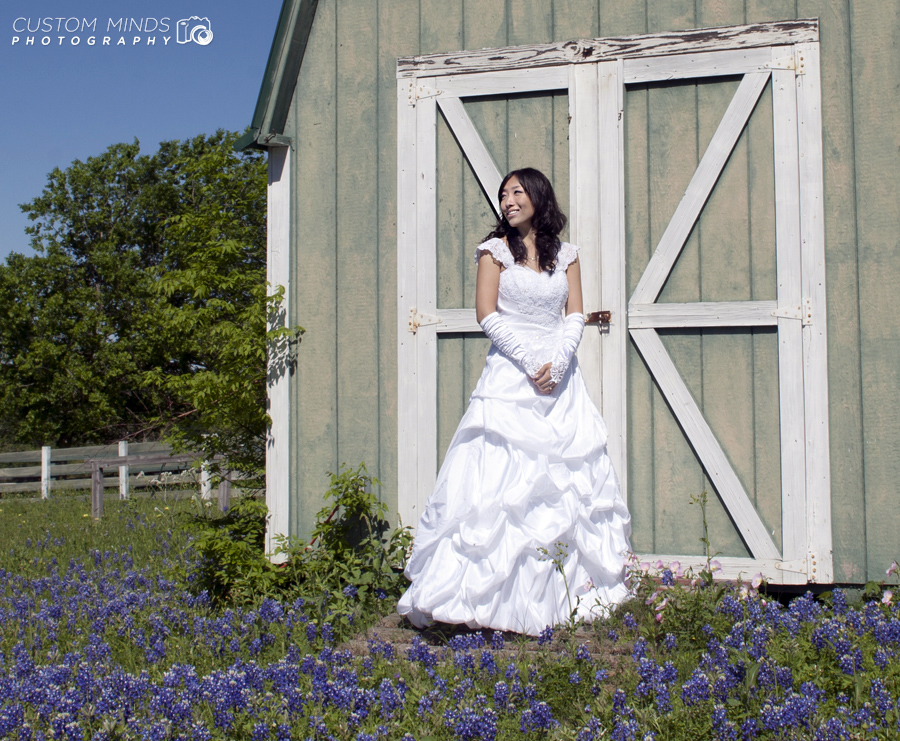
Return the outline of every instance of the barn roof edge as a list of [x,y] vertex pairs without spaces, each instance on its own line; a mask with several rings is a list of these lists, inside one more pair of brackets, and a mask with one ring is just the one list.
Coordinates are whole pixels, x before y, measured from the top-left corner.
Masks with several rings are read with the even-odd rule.
[[251,124],[248,131],[235,142],[234,149],[240,151],[249,148],[265,149],[274,144],[282,144],[284,140],[283,134],[288,112],[319,0],[284,0],[266,66]]

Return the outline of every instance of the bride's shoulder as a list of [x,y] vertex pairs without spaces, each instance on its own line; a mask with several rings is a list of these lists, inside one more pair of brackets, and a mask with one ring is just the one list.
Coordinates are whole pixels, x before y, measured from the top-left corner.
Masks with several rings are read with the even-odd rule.
[[514,262],[513,257],[505,241],[497,236],[482,243],[476,248],[474,257],[476,264],[485,253],[490,254],[506,268],[510,267]]
[[578,247],[567,242],[562,242],[557,257],[557,268],[561,268],[565,269],[577,259],[578,255],[579,247]]

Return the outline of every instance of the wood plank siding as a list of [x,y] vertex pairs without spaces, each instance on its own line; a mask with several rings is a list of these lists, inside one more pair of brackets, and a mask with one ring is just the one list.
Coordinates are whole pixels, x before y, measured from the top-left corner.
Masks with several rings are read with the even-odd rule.
[[[306,329],[290,384],[290,533],[308,534],[327,487],[327,472],[363,461],[383,485],[381,494],[392,511],[397,507],[398,392],[398,348],[406,320],[398,314],[398,177],[398,83],[428,74],[446,64],[461,72],[477,70],[487,48],[529,47],[508,60],[510,70],[536,59],[543,65],[620,58],[641,42],[623,36],[818,18],[817,36],[807,23],[797,22],[795,43],[819,39],[824,173],[801,172],[801,178],[823,177],[834,580],[842,584],[877,579],[900,553],[900,494],[900,325],[891,306],[900,276],[900,4],[893,0],[319,0],[283,134],[291,142],[290,319]],[[797,183],[776,181],[775,158],[798,148],[797,130],[773,130],[773,116],[781,104],[777,71],[765,84],[752,112],[667,278],[663,276],[658,303],[686,304],[679,312],[703,312],[698,302],[758,302],[759,317],[771,316],[773,302],[800,290],[799,266],[776,263],[775,239],[797,239],[823,225],[776,222],[775,201],[783,203]],[[657,329],[661,343],[710,426],[775,547],[790,549],[791,534],[782,533],[782,439],[790,436],[779,415],[794,402],[779,396],[779,335],[771,321],[743,326]],[[625,302],[636,289],[742,80],[727,67],[702,80],[630,82],[624,93]],[[635,550],[647,553],[701,553],[702,516],[690,497],[709,491],[708,519],[713,550],[729,558],[750,555],[636,346],[629,340],[627,359],[627,477]],[[411,227],[435,230],[437,309],[472,309],[475,295],[474,248],[491,228],[495,214],[450,128],[457,110],[433,102],[419,107],[415,115],[437,119],[434,223]],[[551,175],[564,211],[577,207],[569,188],[569,99],[564,90],[463,98],[460,104],[500,172],[530,164]],[[482,368],[489,341],[463,331],[435,333],[436,366],[437,436],[430,444],[439,465]],[[705,69],[704,49],[717,47],[700,32],[667,40],[673,54],[697,54],[696,69]],[[769,45],[764,27],[746,44],[748,55]],[[800,480],[815,473],[796,468]]]

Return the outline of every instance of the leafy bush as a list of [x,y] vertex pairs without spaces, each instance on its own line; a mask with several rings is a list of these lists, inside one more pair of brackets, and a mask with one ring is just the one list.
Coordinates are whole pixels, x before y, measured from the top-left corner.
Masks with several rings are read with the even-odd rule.
[[319,512],[311,541],[284,538],[276,552],[277,565],[267,558],[264,549],[267,508],[261,500],[243,496],[223,517],[211,517],[206,511],[191,518],[190,527],[196,533],[191,546],[202,558],[194,583],[197,590],[206,592],[217,604],[251,605],[268,596],[289,602],[299,598],[316,607],[314,622],[340,639],[363,627],[359,620],[374,621],[393,605],[405,586],[402,568],[411,537],[407,527],[390,530],[385,506],[371,490],[381,483],[369,475],[362,463],[356,470],[342,467],[339,472],[330,474],[330,486],[324,497],[329,504]]

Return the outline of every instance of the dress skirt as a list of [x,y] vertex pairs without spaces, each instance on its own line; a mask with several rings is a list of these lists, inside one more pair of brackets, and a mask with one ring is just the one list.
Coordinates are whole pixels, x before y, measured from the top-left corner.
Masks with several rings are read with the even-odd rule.
[[432,495],[418,526],[413,551],[404,574],[413,582],[401,599],[397,610],[420,628],[434,621],[536,635],[546,627],[565,622],[574,614],[586,620],[606,615],[611,607],[629,597],[625,565],[630,546],[630,518],[606,449],[607,428],[589,396],[575,358],[562,381],[550,395],[540,395],[521,367],[492,346],[482,375],[448,450]]

